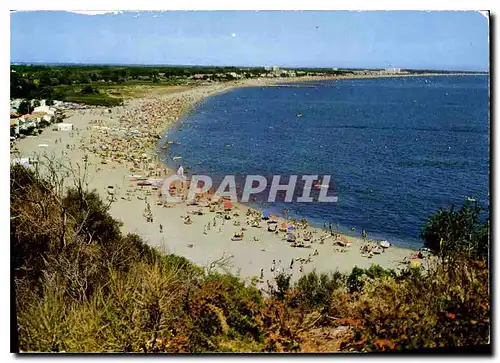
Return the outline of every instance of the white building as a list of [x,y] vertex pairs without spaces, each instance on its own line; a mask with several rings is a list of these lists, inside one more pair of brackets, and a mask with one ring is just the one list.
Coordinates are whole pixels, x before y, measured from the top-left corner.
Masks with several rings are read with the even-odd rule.
[[386,68],[385,71],[385,73],[392,74],[396,74],[401,73],[401,69],[399,68]]

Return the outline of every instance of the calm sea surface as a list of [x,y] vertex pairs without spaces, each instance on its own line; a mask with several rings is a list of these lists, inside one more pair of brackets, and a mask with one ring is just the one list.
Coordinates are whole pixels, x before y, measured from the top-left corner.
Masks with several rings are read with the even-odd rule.
[[326,221],[354,234],[366,229],[370,237],[385,238],[401,246],[419,247],[421,243],[418,236],[427,216],[441,207],[459,206],[470,196],[487,207],[489,196],[489,84],[487,76],[450,76],[446,77],[417,77],[344,80],[297,84],[292,87],[260,87],[236,89],[207,99],[183,118],[177,127],[169,132],[168,139],[181,141],[181,145],[172,145],[168,152],[162,151],[162,157],[171,167],[179,164],[171,158],[181,154],[183,167],[190,167],[190,172],[219,174],[330,174],[337,187],[338,203],[301,203],[264,205],[277,212],[286,207],[291,215],[306,218],[320,227]]

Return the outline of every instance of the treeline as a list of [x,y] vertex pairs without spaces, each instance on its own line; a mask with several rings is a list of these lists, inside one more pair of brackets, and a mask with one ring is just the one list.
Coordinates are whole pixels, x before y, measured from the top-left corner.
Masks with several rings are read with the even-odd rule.
[[123,84],[127,82],[142,81],[157,82],[174,78],[186,78],[198,73],[213,74],[233,72],[252,74],[256,75],[266,71],[262,68],[255,68],[241,69],[233,67],[147,67],[87,66],[44,66],[12,65],[10,78],[11,84],[11,98],[41,99],[57,97],[57,87],[90,84],[98,82],[105,83]]
[[46,177],[21,166],[11,166],[11,206],[10,233],[13,288],[15,295],[13,337],[21,351],[86,352],[237,352],[392,351],[434,348],[478,347],[490,343],[490,303],[488,257],[488,221],[481,217],[483,211],[475,205],[467,204],[458,211],[441,211],[429,219],[423,230],[424,243],[438,256],[426,269],[412,268],[399,272],[374,266],[368,269],[354,268],[351,273],[307,274],[293,285],[287,275],[276,276],[276,287],[264,293],[234,276],[196,267],[181,257],[162,253],[149,247],[136,235],[122,235],[119,222],[109,215],[109,206],[93,191],[87,191],[85,179],[74,176],[74,186],[64,191],[56,168],[48,162]]

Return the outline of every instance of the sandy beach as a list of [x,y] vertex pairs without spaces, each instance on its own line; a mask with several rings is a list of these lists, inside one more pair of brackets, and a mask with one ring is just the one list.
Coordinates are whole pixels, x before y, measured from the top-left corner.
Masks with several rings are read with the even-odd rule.
[[[164,136],[166,130],[174,124],[185,111],[204,98],[241,86],[266,85],[268,80],[262,83],[252,82],[240,82],[199,86],[180,92],[125,101],[124,105],[110,109],[104,108],[93,108],[69,111],[65,122],[74,124],[74,131],[56,131],[48,126],[41,135],[20,140],[15,143],[21,157],[37,158],[42,163],[42,154],[62,161],[74,170],[87,164],[88,188],[97,190],[101,196],[111,202],[110,214],[123,222],[122,232],[139,234],[148,244],[164,251],[184,256],[199,266],[210,267],[214,262],[224,260],[226,268],[249,281],[253,276],[260,280],[259,285],[263,287],[282,271],[291,274],[293,280],[315,269],[319,272],[335,271],[348,272],[355,266],[366,268],[375,263],[388,268],[403,267],[403,259],[409,259],[414,251],[393,246],[386,249],[378,247],[367,253],[360,251],[377,245],[377,241],[365,241],[359,238],[332,235],[327,231],[310,227],[303,229],[296,225],[298,240],[309,234],[304,248],[292,247],[284,238],[285,232],[274,233],[267,231],[267,221],[260,221],[260,228],[247,224],[248,208],[244,205],[234,205],[231,211],[226,213],[231,219],[224,219],[223,207],[192,207],[184,203],[166,207],[158,196],[158,191],[150,186],[139,186],[137,176],[159,179],[170,172],[157,160],[159,136]],[[245,228],[243,241],[231,241],[235,232],[239,231]],[[349,242],[349,247],[341,247],[338,241]],[[202,209],[203,215],[190,214],[197,209]],[[68,187],[73,179],[69,176],[65,182]],[[184,223],[187,215],[191,217],[189,225]],[[278,225],[283,223],[283,219],[277,219]],[[253,214],[260,216],[256,210]]]

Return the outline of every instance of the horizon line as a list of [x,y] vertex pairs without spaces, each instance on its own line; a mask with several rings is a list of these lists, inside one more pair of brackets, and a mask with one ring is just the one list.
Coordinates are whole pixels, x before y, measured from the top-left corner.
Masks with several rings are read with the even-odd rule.
[[219,65],[213,64],[209,65],[197,64],[185,64],[141,63],[131,63],[109,62],[105,62],[101,63],[95,62],[88,63],[84,62],[61,62],[39,61],[11,61],[9,65],[40,65],[53,66],[62,65],[60,66],[69,65],[94,66],[128,66],[151,67],[190,67],[194,68],[199,67],[223,67],[246,68],[261,68],[273,66],[277,66],[281,68],[300,69],[331,69],[336,68],[339,70],[377,70],[397,68],[404,70],[415,70],[419,71],[426,70],[430,71],[463,72],[470,72],[489,73],[489,70],[471,69],[432,68],[425,67],[421,68],[399,67],[344,67],[322,66],[282,66],[274,64],[272,65],[261,65],[257,66],[253,65]]

